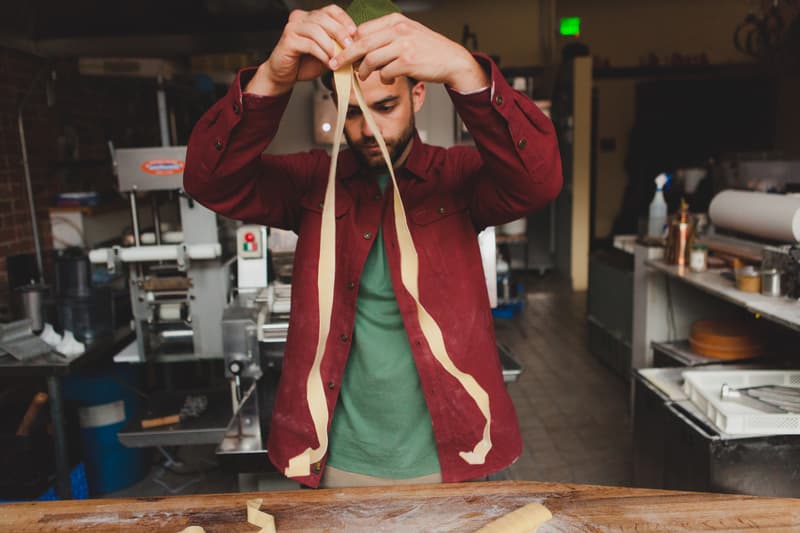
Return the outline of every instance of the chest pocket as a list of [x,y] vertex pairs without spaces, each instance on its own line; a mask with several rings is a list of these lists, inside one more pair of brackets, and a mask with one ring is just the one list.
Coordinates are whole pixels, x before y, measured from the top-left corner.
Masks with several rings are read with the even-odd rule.
[[409,214],[410,226],[420,257],[425,259],[425,263],[420,265],[420,272],[429,272],[439,276],[449,276],[459,268],[458,264],[465,260],[465,238],[476,238],[468,214],[467,203],[463,198],[442,195],[429,198],[421,205],[416,207]]
[[[319,244],[323,206],[322,195],[315,195],[311,194],[301,199],[301,217],[297,231],[299,237],[294,257],[314,258],[318,256],[318,251],[307,250],[308,247],[317,248]],[[347,195],[342,195],[336,198],[336,211],[335,215],[338,227],[351,209],[352,201]],[[294,270],[305,269],[316,272],[316,262],[308,260],[303,262],[295,262]],[[337,231],[337,257],[342,257],[339,253],[342,238],[346,231]]]
[[435,196],[426,200],[422,205],[416,207],[410,212],[409,217],[415,226],[427,226],[444,220],[457,215],[462,215],[466,214],[467,208],[467,203],[464,198],[448,195],[446,196]]
[[[314,195],[308,195],[301,200],[301,205],[303,209],[303,219],[307,218],[306,215],[316,215],[320,217],[323,209],[322,194]],[[350,199],[346,194],[336,196],[336,209],[335,218],[340,219],[350,210],[352,203]]]

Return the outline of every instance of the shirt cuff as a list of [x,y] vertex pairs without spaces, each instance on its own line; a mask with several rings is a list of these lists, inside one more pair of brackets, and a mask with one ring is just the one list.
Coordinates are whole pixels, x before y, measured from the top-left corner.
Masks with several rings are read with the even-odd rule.
[[467,96],[477,94],[492,88],[492,94],[493,92],[493,84],[490,86],[486,86],[476,89],[469,91],[460,91],[451,88],[452,91],[457,93],[463,96]]
[[499,72],[499,70],[492,60],[484,54],[480,53],[472,53],[473,56],[487,75],[490,81],[490,85],[486,86],[470,91],[462,92],[446,85],[447,90],[455,95],[464,96],[478,95],[488,90],[489,92],[489,99],[490,101],[494,99],[495,91],[495,77]]
[[292,91],[283,94],[272,96],[254,94],[245,92],[245,88],[257,71],[257,67],[247,67],[239,71],[237,75],[237,79],[233,86],[237,89],[238,96],[241,102],[242,109],[252,111],[264,110],[272,108],[276,104],[285,106],[285,103],[291,95]]

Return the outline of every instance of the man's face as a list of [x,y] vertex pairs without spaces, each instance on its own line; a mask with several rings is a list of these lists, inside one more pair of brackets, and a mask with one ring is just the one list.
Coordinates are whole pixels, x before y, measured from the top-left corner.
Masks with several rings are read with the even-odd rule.
[[[360,85],[363,95],[377,126],[385,141],[391,158],[396,167],[402,165],[407,155],[406,148],[413,137],[414,127],[414,113],[420,109],[424,100],[425,88],[423,83],[410,84],[407,78],[397,78],[392,85],[383,84],[377,72],[373,72],[366,80],[361,80]],[[358,105],[355,95],[351,93],[344,130],[347,141],[350,147],[365,166],[375,170],[387,168],[373,132],[367,123]]]

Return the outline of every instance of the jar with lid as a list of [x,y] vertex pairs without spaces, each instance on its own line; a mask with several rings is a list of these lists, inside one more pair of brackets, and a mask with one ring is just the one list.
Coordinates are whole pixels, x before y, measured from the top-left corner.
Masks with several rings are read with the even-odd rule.
[[707,270],[707,247],[704,245],[699,243],[695,243],[691,246],[690,253],[690,257],[689,266],[691,271],[696,272],[703,272]]

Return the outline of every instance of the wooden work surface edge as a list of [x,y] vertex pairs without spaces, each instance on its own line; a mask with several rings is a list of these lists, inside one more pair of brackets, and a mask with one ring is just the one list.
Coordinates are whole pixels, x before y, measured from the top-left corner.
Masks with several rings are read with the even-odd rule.
[[643,524],[650,530],[742,531],[766,528],[772,531],[797,531],[800,526],[800,500],[796,499],[551,483],[512,481],[410,486],[198,495],[19,503],[0,506],[0,531],[148,530],[177,532],[190,525],[201,525],[208,531],[254,531],[245,518],[245,501],[254,498],[263,498],[262,509],[275,515],[278,531],[369,531],[365,524],[381,524],[380,531],[402,531],[401,523],[411,531],[425,530],[437,520],[455,524],[451,530],[437,525],[436,531],[473,531],[495,518],[484,513],[490,507],[498,516],[532,502],[543,503],[554,515],[552,523],[555,531],[600,527],[606,530],[620,530]]

